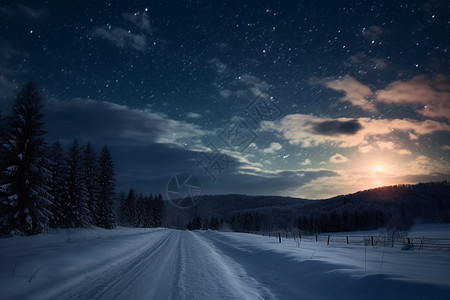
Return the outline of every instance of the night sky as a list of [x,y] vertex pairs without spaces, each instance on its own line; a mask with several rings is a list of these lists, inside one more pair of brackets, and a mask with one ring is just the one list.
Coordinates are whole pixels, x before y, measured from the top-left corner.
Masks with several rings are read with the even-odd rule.
[[450,7],[447,1],[286,1],[197,1],[4,1],[0,2],[0,109],[3,115],[9,115],[17,91],[27,80],[34,79],[42,90],[48,144],[58,139],[66,146],[76,137],[80,143],[92,142],[98,152],[104,144],[109,146],[115,162],[117,190],[126,190],[132,186],[142,193],[165,193],[168,180],[177,173],[193,174],[201,183],[204,194],[242,193],[256,195],[284,195],[317,199],[385,185],[450,180]]

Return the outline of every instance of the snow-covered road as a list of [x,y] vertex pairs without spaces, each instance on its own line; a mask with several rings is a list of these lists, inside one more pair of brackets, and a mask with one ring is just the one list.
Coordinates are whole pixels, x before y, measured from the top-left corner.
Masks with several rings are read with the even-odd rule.
[[[114,235],[100,231],[66,231],[26,238],[19,237],[3,239],[1,244],[0,299],[350,299],[450,299],[450,257],[449,253],[423,252],[402,252],[393,250],[383,253],[386,267],[378,269],[377,255],[365,255],[364,270],[360,265],[360,260],[355,249],[332,248],[321,245],[304,243],[299,249],[293,242],[278,243],[272,238],[244,234],[203,231],[194,232],[164,229],[144,230],[121,229]],[[402,256],[408,264],[416,262],[416,271],[423,274],[419,276],[414,275],[414,265],[409,272],[404,270],[395,271],[395,263],[402,265]]]

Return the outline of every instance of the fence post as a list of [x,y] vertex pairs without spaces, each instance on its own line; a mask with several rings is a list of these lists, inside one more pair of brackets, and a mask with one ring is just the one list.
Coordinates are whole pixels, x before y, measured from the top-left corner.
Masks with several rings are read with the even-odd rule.
[[371,245],[374,246],[374,239],[372,235],[371,238]]
[[347,246],[349,243],[349,238],[350,237],[346,236],[346,240]]
[[278,234],[279,242],[280,244],[281,242],[281,233]]
[[318,235],[315,236],[316,242],[318,242]]
[[409,237],[407,237],[407,240],[408,244],[411,244],[411,242]]
[[327,245],[329,245],[330,241],[330,235],[328,235]]

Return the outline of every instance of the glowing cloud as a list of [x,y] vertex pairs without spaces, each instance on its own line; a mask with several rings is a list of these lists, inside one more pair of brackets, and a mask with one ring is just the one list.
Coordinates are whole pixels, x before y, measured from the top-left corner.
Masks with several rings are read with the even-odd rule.
[[359,107],[365,111],[373,112],[376,111],[375,106],[367,99],[372,95],[372,91],[368,87],[356,80],[352,77],[347,75],[341,79],[337,80],[329,81],[325,83],[326,87],[338,91],[343,91],[345,94],[345,96],[340,98],[340,101],[349,102],[353,105]]
[[417,76],[408,81],[396,81],[390,84],[386,89],[377,91],[375,97],[376,101],[394,104],[415,104],[423,106],[416,111],[425,116],[433,118],[445,118],[450,121],[450,79],[442,75],[438,75],[434,80],[430,81],[424,76]]
[[332,163],[336,163],[334,164],[340,163],[344,163],[348,161],[348,158],[342,155],[337,153],[337,154],[334,155],[330,157],[329,161]]
[[263,149],[264,154],[265,153],[269,153],[272,154],[281,149],[282,147],[282,145],[278,143],[271,143],[269,147],[265,149]]

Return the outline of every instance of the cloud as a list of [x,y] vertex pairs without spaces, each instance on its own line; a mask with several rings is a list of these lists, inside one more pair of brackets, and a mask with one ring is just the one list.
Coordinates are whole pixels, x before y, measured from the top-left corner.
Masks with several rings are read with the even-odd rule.
[[33,19],[35,20],[47,17],[49,14],[47,11],[43,10],[34,9],[24,5],[20,4],[17,5],[18,10],[22,13],[22,15],[29,19]]
[[85,140],[100,140],[104,143],[122,143],[125,141],[135,144],[149,144],[156,143],[177,144],[180,140],[187,139],[195,140],[209,133],[201,129],[196,125],[182,121],[173,120],[161,113],[153,112],[148,110],[132,109],[127,106],[106,102],[102,102],[86,99],[75,99],[62,101],[53,99],[47,101],[44,112],[46,116],[46,123],[49,133],[55,137],[60,137],[69,136],[71,140],[75,137]]
[[[221,152],[227,155],[231,161],[230,168],[220,176],[217,176],[217,180],[211,184],[210,178],[206,178],[202,182],[205,187],[205,193],[218,194],[223,194],[238,193],[254,195],[293,195],[293,191],[308,183],[312,182],[323,177],[331,177],[340,176],[336,172],[328,170],[293,170],[287,171],[281,170],[271,171],[263,169],[263,164],[259,162],[252,162],[248,160],[248,156],[238,152],[224,150]],[[276,145],[274,148],[278,148]]]
[[0,38],[0,110],[3,114],[10,111],[13,103],[12,99],[14,99],[19,85],[13,78],[27,73],[27,69],[23,69],[21,62],[29,56],[28,53],[18,51],[13,48],[8,41]]
[[356,120],[342,121],[333,120],[331,121],[326,121],[315,123],[313,123],[313,129],[317,134],[333,136],[334,135],[352,135],[356,133],[363,128],[360,123]]
[[[346,148],[370,144],[371,138],[376,137],[386,137],[397,132],[402,132],[411,133],[415,136],[419,136],[428,135],[436,132],[443,131],[450,132],[450,125],[445,123],[432,120],[419,121],[406,119],[374,119],[362,117],[357,119],[343,118],[324,118],[300,114],[291,114],[277,121],[271,122],[262,122],[261,127],[261,131],[275,131],[281,134],[291,144],[306,147],[311,147],[318,146],[322,144],[329,144]],[[348,124],[355,124],[349,127],[353,126],[359,130],[352,131],[334,130],[334,134],[326,135],[316,129],[321,126],[319,124],[327,124],[326,127],[336,128],[349,126],[347,125],[339,125],[339,123]],[[334,124],[336,125],[330,126],[328,124]]]
[[383,29],[379,26],[374,25],[367,28],[363,28],[362,34],[364,37],[364,38],[372,40],[376,40],[380,39],[380,38],[383,33]]
[[356,54],[349,57],[348,59],[344,64],[345,66],[350,67],[354,66],[357,67],[358,73],[361,74],[365,74],[369,72],[370,71],[379,70],[383,70],[387,68],[387,64],[385,59],[373,57],[368,57],[367,55],[362,52],[360,52]]
[[202,117],[202,115],[198,113],[192,112],[190,112],[187,114],[187,118],[190,118],[197,119]]
[[417,140],[420,138],[418,136],[410,132],[409,133],[409,139],[412,140]]
[[399,149],[394,152],[396,152],[401,155],[411,155],[412,153],[412,152],[406,149]]
[[227,175],[217,181],[214,185],[210,185],[207,190],[208,193],[223,194],[235,193],[253,195],[293,195],[294,191],[309,183],[313,182],[321,178],[326,178],[340,176],[336,172],[325,170],[312,170],[310,171],[285,171],[268,173],[264,172],[249,174],[244,173],[232,174]]
[[132,31],[116,26],[109,25],[101,27],[95,27],[93,30],[93,35],[105,39],[118,48],[132,48],[139,51],[144,51],[148,49],[148,40],[153,32],[148,14],[146,13],[141,14],[141,13],[125,13],[121,15],[123,19],[134,24],[136,33],[132,33]]
[[282,147],[282,145],[278,143],[274,142],[275,143],[271,143],[269,147],[264,149],[263,150],[264,153],[268,153],[272,154],[281,149]]
[[368,153],[374,151],[388,151],[394,153],[396,153],[402,155],[408,155],[412,154],[412,152],[406,149],[401,148],[400,146],[390,141],[384,142],[386,141],[377,141],[370,143],[370,144],[366,142],[362,143],[358,148],[360,153]]
[[152,32],[152,29],[149,17],[150,16],[146,13],[124,13],[123,16],[124,19],[136,25],[136,27],[142,30],[143,31],[150,33]]
[[0,14],[2,14],[8,16],[15,16],[22,17],[26,18],[30,20],[36,20],[48,17],[50,15],[48,11],[44,10],[36,9],[34,9],[28,6],[22,4],[18,4],[14,7],[4,6],[0,7]]
[[129,31],[126,30],[119,27],[112,27],[108,28],[106,27],[98,27],[93,30],[93,35],[103,38],[107,40],[114,45],[119,48],[125,48],[130,47],[135,49],[139,51],[143,51],[147,49],[147,37],[143,34],[133,34]]
[[368,99],[372,94],[372,92],[369,88],[353,78],[348,75],[338,80],[325,81],[324,83],[326,87],[337,91],[341,91],[345,93],[345,96],[340,98],[340,101],[346,102],[350,102],[353,106],[357,106],[366,111],[373,112],[377,111],[375,107]]
[[216,57],[209,60],[208,61],[214,68],[218,74],[223,74],[227,72],[228,66],[219,59]]
[[311,165],[311,163],[312,163],[310,159],[305,159],[305,161],[301,162],[300,165],[304,166]]
[[424,155],[420,155],[407,164],[408,169],[412,175],[427,175],[438,176],[444,174],[450,175],[450,166],[448,162],[442,161],[433,160]]
[[18,84],[15,82],[5,77],[0,75],[0,111],[5,110],[9,110],[12,106],[7,104],[13,102],[9,100],[14,98]]
[[243,75],[239,77],[240,81],[247,85],[254,96],[256,97],[260,96],[261,97],[268,98],[269,96],[267,92],[270,86],[269,85],[266,81],[262,80],[255,76],[248,74],[243,74]]
[[227,98],[232,95],[232,92],[230,90],[224,89],[226,90],[220,90],[219,92],[222,97]]
[[394,81],[385,88],[373,92],[369,87],[361,83],[348,75],[339,80],[319,79],[310,79],[311,84],[322,84],[331,89],[344,92],[345,96],[341,97],[340,101],[351,103],[353,106],[357,106],[368,112],[376,112],[377,110],[374,104],[378,103],[397,104],[405,104],[416,105],[416,111],[423,116],[433,118],[443,118],[450,120],[450,89],[450,79],[444,75],[439,74],[432,81],[423,76],[416,76],[407,81]]
[[376,101],[392,104],[414,104],[421,105],[421,109],[417,109],[417,112],[427,117],[436,118],[445,118],[450,121],[450,79],[443,75],[437,75],[434,80],[429,80],[424,76],[417,76],[408,81],[396,81],[390,84],[386,89],[377,91],[375,98]]
[[329,161],[332,163],[336,163],[334,164],[340,163],[344,163],[348,161],[348,158],[342,155],[337,153],[337,154],[334,155],[330,157]]
[[[58,138],[66,149],[75,137],[82,144],[90,141],[98,150],[104,145],[108,146],[111,150],[115,165],[117,187],[117,191],[128,190],[131,186],[144,193],[165,193],[166,182],[175,174],[181,172],[189,172],[208,180],[201,168],[196,167],[194,157],[199,154],[197,145],[201,145],[201,139],[214,133],[203,130],[197,125],[182,121],[172,119],[161,113],[145,109],[136,109],[108,102],[101,102],[88,99],[75,99],[65,100],[49,99],[44,102],[44,120],[47,133],[46,139],[49,144]],[[248,165],[243,161],[240,165]],[[189,146],[185,146],[185,141]]]

